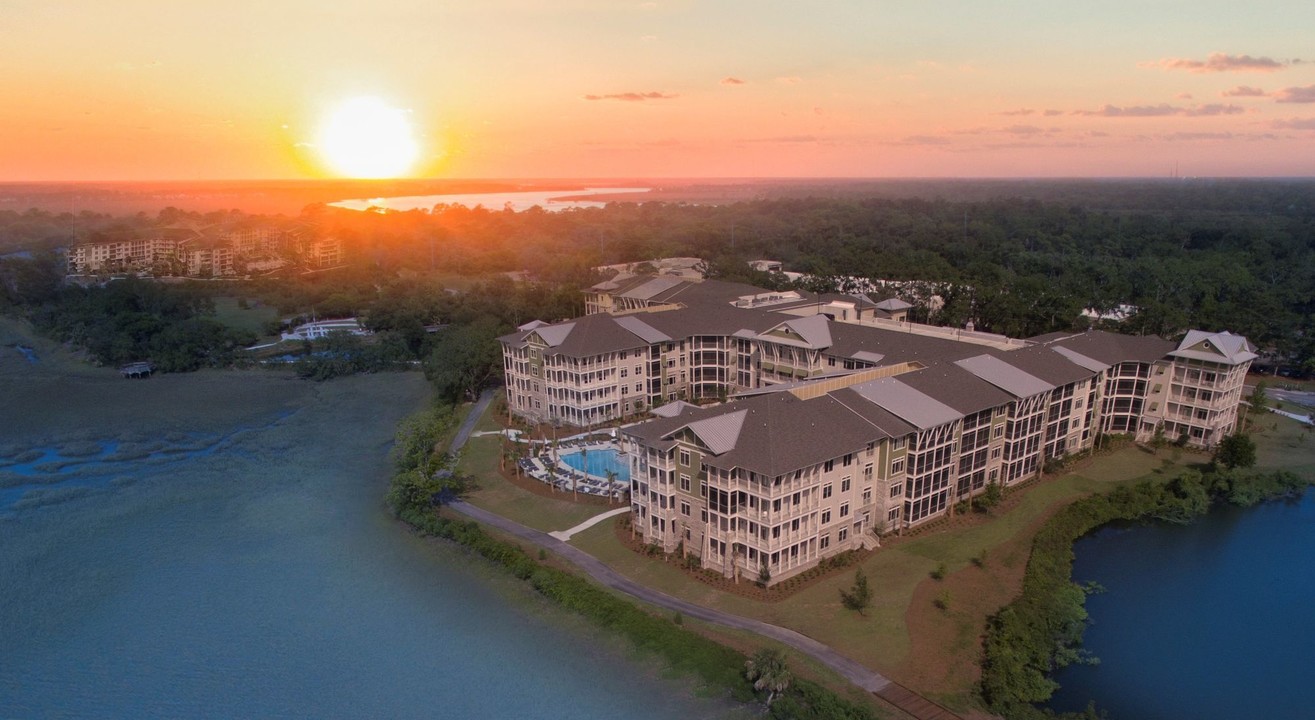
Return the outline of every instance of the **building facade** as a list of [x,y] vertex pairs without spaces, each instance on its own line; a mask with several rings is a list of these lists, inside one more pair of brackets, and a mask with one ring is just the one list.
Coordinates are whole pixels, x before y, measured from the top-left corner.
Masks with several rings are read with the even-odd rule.
[[[532,323],[502,338],[509,407],[526,420],[579,426],[612,425],[652,410],[657,418],[623,427],[618,435],[631,463],[632,517],[646,542],[699,556],[702,566],[733,576],[780,580],[806,570],[828,555],[873,544],[878,534],[930,522],[992,485],[1008,487],[1038,476],[1050,461],[1090,449],[1101,434],[1127,434],[1144,441],[1158,436],[1207,449],[1234,430],[1245,373],[1256,355],[1245,338],[1227,333],[1191,332],[1180,342],[1102,332],[1058,333],[1027,341],[861,316],[865,298],[791,297],[764,304],[753,295],[685,304],[662,301],[619,314],[597,313],[562,323]],[[703,408],[679,400],[719,402]]]

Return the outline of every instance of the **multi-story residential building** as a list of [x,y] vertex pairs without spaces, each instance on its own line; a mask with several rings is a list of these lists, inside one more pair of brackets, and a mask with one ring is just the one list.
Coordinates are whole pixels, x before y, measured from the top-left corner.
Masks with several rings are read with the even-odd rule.
[[275,269],[293,261],[311,268],[325,268],[341,264],[343,260],[342,244],[337,237],[316,235],[303,226],[287,227],[261,225],[249,221],[232,226],[205,227],[189,223],[178,223],[156,228],[144,235],[126,239],[104,240],[76,245],[69,249],[66,256],[70,274],[111,273],[150,273],[158,275],[185,275],[197,277],[221,277]]
[[[534,322],[503,338],[509,407],[525,419],[581,426],[608,423],[652,409],[657,418],[621,429],[623,449],[631,457],[632,513],[645,539],[673,552],[679,545],[699,556],[704,567],[756,577],[764,566],[776,581],[802,571],[829,554],[875,542],[874,531],[916,526],[934,519],[992,484],[1010,486],[1038,476],[1048,461],[1091,448],[1101,433],[1130,434],[1143,441],[1159,435],[1210,448],[1234,428],[1243,379],[1255,353],[1240,335],[1192,331],[1180,342],[1102,332],[1056,333],[1026,341],[860,315],[873,304],[860,297],[780,296],[766,302],[756,294],[729,298],[730,289],[711,287],[693,307],[665,301],[617,314],[599,313],[556,324]],[[703,408],[675,400],[731,400]]]

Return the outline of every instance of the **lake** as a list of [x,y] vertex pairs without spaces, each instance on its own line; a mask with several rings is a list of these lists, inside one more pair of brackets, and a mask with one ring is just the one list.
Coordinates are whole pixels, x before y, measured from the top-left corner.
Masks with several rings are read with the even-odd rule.
[[457,547],[415,536],[389,518],[382,504],[389,468],[387,458],[397,420],[420,406],[428,393],[421,374],[382,374],[314,384],[272,372],[215,371],[128,381],[102,370],[60,375],[9,352],[0,358],[0,382],[8,401],[0,404],[0,475],[6,488],[0,513],[0,717],[265,718],[657,718],[741,716],[748,712],[726,700],[695,698],[684,679],[671,679],[616,639],[541,599],[525,586]]
[[421,209],[427,211],[438,204],[460,205],[472,208],[481,206],[487,209],[499,211],[509,207],[517,213],[537,206],[547,211],[553,212],[576,208],[596,208],[605,206],[607,201],[575,200],[560,199],[565,198],[611,194],[648,192],[651,188],[586,188],[573,190],[533,191],[490,193],[426,195],[351,199],[328,203],[332,206],[362,211],[373,208],[401,211]]
[[1090,698],[1114,720],[1277,718],[1310,717],[1315,706],[1315,686],[1308,671],[1315,662],[1315,492],[1308,491],[1301,501],[1273,502],[1252,508],[1222,508],[1190,525],[1117,526],[1100,530],[1077,543],[1073,579],[1081,584],[1093,580],[1108,589],[1086,600],[1092,623],[1085,633],[1085,647],[1101,660],[1099,665],[1066,667],[1055,678],[1063,686],[1050,705],[1059,710],[1080,710]]

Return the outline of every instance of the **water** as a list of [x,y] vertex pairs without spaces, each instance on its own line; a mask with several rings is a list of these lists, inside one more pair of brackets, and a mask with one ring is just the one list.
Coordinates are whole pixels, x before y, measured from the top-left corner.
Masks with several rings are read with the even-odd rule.
[[1315,662],[1315,492],[1309,491],[1300,502],[1272,502],[1251,509],[1223,508],[1191,525],[1106,528],[1077,543],[1073,578],[1078,582],[1097,581],[1108,591],[1088,598],[1087,606],[1093,622],[1085,634],[1085,646],[1102,661],[1096,666],[1072,666],[1055,676],[1062,686],[1051,703],[1058,710],[1080,710],[1090,698],[1114,720],[1277,718],[1310,717],[1315,704],[1315,686],[1308,670]]
[[615,473],[618,482],[628,483],[630,479],[630,472],[629,463],[621,457],[618,450],[612,449],[592,449],[585,453],[578,451],[559,455],[561,461],[575,469],[596,477],[606,479],[609,469]]
[[[0,451],[10,478],[61,476],[51,484],[84,480],[85,492],[18,506],[11,500],[0,529],[0,717],[642,718],[713,717],[737,712],[721,701],[693,699],[679,680],[663,680],[601,632],[527,592],[522,585],[455,547],[414,537],[389,519],[381,506],[393,425],[423,394],[419,376],[390,374],[298,386],[264,373],[214,374],[214,383],[252,383],[256,388],[213,391],[233,403],[259,404],[280,393],[291,399],[242,413],[238,424],[198,423],[175,435],[169,413],[205,415],[208,400],[189,391],[189,381],[170,376],[144,383],[80,382],[77,399],[88,407],[76,441],[42,437],[41,420],[20,426],[0,407]],[[102,390],[120,399],[100,424],[94,408],[106,408]],[[149,439],[123,437],[125,425]],[[65,413],[49,417],[53,425],[69,422]]]
[[651,188],[588,188],[576,190],[565,190],[463,194],[448,194],[352,199],[329,203],[333,206],[362,211],[374,207],[400,211],[414,210],[418,209],[427,211],[437,204],[462,205],[470,208],[481,207],[491,210],[499,211],[509,207],[517,213],[537,206],[547,211],[555,212],[575,208],[597,208],[605,206],[606,202],[582,200],[561,200],[557,198],[607,194],[648,192]]

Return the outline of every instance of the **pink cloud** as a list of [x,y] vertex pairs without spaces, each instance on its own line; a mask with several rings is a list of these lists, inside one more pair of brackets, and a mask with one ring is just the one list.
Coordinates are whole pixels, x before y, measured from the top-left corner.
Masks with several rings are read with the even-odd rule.
[[1280,103],[1315,103],[1315,84],[1303,87],[1290,87],[1281,89],[1275,93],[1276,101]]
[[1315,117],[1310,118],[1293,118],[1285,120],[1276,120],[1271,123],[1271,126],[1276,129],[1315,130]]
[[742,79],[728,76],[728,77],[723,78],[720,82],[721,85],[735,86],[742,85],[746,84],[746,81]]
[[672,99],[679,96],[675,94],[664,93],[653,91],[640,93],[632,92],[599,95],[591,94],[584,95],[583,99],[591,101],[606,100],[612,100],[628,102],[640,102],[648,100],[655,100]]
[[1212,53],[1204,60],[1199,60],[1184,58],[1166,58],[1153,62],[1141,63],[1141,67],[1158,67],[1168,70],[1184,70],[1195,73],[1240,72],[1272,72],[1284,68],[1287,64],[1268,57],[1255,57],[1248,55],[1233,55],[1225,53]]
[[1026,116],[1035,114],[1037,111],[1030,109],[1018,109],[1020,110],[1004,111],[999,113],[1000,115],[1009,116]]
[[1046,109],[1042,114],[1047,117],[1051,117],[1056,116],[1063,114],[1063,110],[1053,109]]
[[1190,117],[1227,115],[1240,114],[1246,112],[1244,108],[1234,105],[1213,104],[1199,105],[1192,107],[1183,107],[1161,104],[1150,106],[1134,106],[1122,107],[1107,105],[1098,110],[1081,110],[1073,111],[1074,115],[1112,117],[1145,117],[1186,116]]
[[1262,97],[1268,94],[1262,89],[1249,86],[1241,85],[1220,93],[1221,97]]

